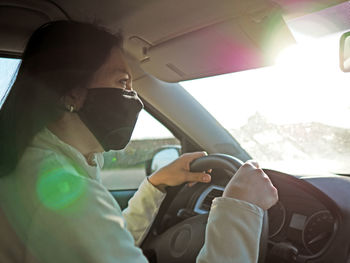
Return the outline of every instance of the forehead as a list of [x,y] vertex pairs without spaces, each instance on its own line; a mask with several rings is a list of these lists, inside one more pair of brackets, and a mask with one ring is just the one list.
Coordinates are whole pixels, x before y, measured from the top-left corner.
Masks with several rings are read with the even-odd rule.
[[120,48],[116,47],[113,47],[110,53],[102,67],[107,74],[127,73],[131,78],[131,71],[127,63],[123,52]]

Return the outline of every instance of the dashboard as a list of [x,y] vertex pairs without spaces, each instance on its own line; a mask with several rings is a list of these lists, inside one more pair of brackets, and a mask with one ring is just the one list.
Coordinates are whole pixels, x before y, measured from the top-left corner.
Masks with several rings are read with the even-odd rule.
[[[278,190],[279,194],[279,202],[267,211],[268,216],[269,228],[267,236],[268,243],[265,262],[277,263],[292,262],[302,262],[345,263],[350,262],[350,186],[350,178],[342,176],[318,177],[299,177],[271,170],[265,170]],[[194,220],[195,216],[202,215],[208,215],[212,200],[222,195],[225,186],[232,175],[223,170],[213,171],[211,184],[198,184],[193,187],[183,187],[172,202],[161,225],[165,230],[185,220]]]
[[279,192],[279,202],[274,206],[268,210],[269,226],[269,240],[268,244],[269,248],[269,262],[283,262],[284,259],[287,262],[303,262],[314,259],[320,258],[326,253],[338,231],[338,228],[341,217],[337,205],[327,196],[312,185],[302,179],[284,177],[284,180],[274,178],[274,184],[277,188]]
[[279,245],[279,243],[286,242],[286,247],[288,244],[295,254],[310,256],[320,253],[324,249],[325,249],[331,238],[336,232],[337,228],[337,223],[334,217],[330,211],[326,209],[317,210],[311,213],[301,211],[297,211],[285,208],[285,205],[280,201],[268,211],[269,217],[269,238],[271,246]]

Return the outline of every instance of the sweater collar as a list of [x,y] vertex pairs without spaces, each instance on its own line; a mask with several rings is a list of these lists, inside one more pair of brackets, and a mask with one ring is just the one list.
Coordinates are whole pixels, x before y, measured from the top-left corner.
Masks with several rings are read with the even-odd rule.
[[87,161],[83,154],[80,153],[77,149],[66,143],[61,140],[47,128],[45,128],[37,134],[32,141],[31,146],[38,147],[51,150],[68,158],[85,170],[90,178],[101,181],[100,176],[100,172],[104,164],[104,160],[103,153],[95,153],[91,161],[97,165],[90,165]]

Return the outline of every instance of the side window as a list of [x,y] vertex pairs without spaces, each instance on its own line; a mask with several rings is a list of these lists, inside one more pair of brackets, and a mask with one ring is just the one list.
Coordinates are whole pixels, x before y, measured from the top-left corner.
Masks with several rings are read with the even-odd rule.
[[10,88],[11,82],[14,77],[16,73],[17,68],[20,62],[20,59],[4,58],[0,58],[0,110],[10,90]]
[[140,114],[130,142],[125,149],[118,151],[110,151],[104,154],[105,160],[104,166],[101,175],[103,184],[110,190],[118,190],[137,189],[140,184],[144,179],[146,175],[146,162],[151,159],[156,150],[164,146],[173,145],[180,145],[180,143],[173,135],[170,131],[144,110],[141,110]]

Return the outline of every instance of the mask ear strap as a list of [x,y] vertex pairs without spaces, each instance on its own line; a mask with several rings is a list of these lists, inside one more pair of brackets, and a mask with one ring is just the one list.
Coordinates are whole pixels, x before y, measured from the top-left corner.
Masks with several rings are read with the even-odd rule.
[[137,92],[133,90],[129,90],[123,89],[122,92],[123,96],[129,98],[137,98]]

